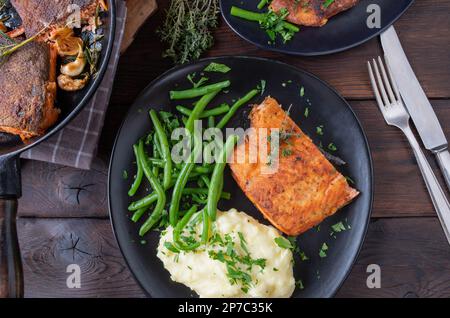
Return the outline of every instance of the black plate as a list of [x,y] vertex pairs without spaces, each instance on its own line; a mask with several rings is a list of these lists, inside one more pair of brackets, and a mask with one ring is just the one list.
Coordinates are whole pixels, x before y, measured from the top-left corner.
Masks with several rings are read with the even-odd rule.
[[[319,28],[307,27],[302,27],[299,33],[295,35],[293,39],[284,45],[281,40],[272,45],[267,43],[269,39],[265,32],[259,27],[258,23],[247,21],[230,15],[230,10],[233,5],[252,11],[258,11],[257,6],[260,0],[221,0],[221,8],[223,17],[231,28],[242,38],[264,49],[290,54],[307,56],[322,55],[334,53],[346,50],[361,44],[378,35],[398,19],[410,6],[415,0],[361,0],[359,4],[349,10],[331,18],[325,26]],[[368,16],[367,7],[372,4],[378,5],[381,9],[381,28],[377,29],[368,29],[366,22]]]
[[[202,60],[196,63],[174,68],[152,82],[143,92],[131,108],[119,132],[113,151],[110,165],[108,194],[110,213],[115,234],[121,250],[131,270],[145,291],[152,297],[182,297],[193,296],[193,292],[183,285],[172,282],[169,275],[156,255],[158,233],[154,232],[145,237],[146,244],[141,244],[141,238],[137,235],[140,224],[132,224],[127,208],[130,202],[127,192],[135,172],[132,146],[142,136],[151,131],[150,120],[146,112],[151,108],[160,109],[174,112],[177,104],[169,100],[168,91],[177,85],[181,88],[189,86],[185,76],[194,72],[200,73],[211,61],[224,63],[233,69],[227,74],[208,74],[211,82],[226,78],[232,79],[232,86],[228,94],[222,94],[215,100],[216,104],[238,98],[260,83],[260,79],[265,79],[267,83],[265,94],[275,97],[284,107],[293,104],[290,116],[317,142],[321,139],[324,145],[334,141],[338,148],[337,154],[349,163],[341,170],[355,181],[355,187],[361,191],[361,195],[347,207],[321,224],[320,231],[313,229],[299,237],[299,244],[310,260],[306,262],[297,262],[295,273],[297,279],[302,279],[306,289],[295,291],[294,297],[330,297],[335,293],[348,274],[362,244],[370,216],[373,192],[372,179],[372,165],[370,153],[366,138],[359,122],[349,105],[329,86],[314,76],[290,66],[279,62],[263,59],[244,57],[222,57]],[[237,186],[227,170],[224,188],[232,193],[232,201],[222,201],[218,208],[227,209],[233,207],[246,212],[267,224],[258,211]],[[330,226],[340,221],[349,222],[351,230],[337,234],[336,239],[330,236]],[[249,106],[239,111],[229,125],[235,127],[244,125]],[[321,259],[318,255],[319,249],[325,241],[330,247],[328,257]],[[320,138],[316,135],[315,130],[318,125],[324,125],[324,136]],[[311,109],[308,118],[304,118],[304,107]],[[305,96],[300,98],[300,86],[305,87]],[[123,175],[126,170],[129,176],[125,181]],[[259,96],[254,102],[261,102],[263,97]]]

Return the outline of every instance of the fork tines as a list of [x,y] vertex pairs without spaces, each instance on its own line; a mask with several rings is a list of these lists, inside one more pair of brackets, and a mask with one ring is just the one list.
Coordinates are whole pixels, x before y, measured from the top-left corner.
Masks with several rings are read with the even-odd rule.
[[372,63],[367,61],[372,86],[378,103],[383,112],[382,106],[386,107],[394,103],[401,101],[399,92],[396,84],[392,76],[388,61],[385,59],[386,66],[388,71],[387,72],[381,57],[378,57],[377,60],[373,58]]

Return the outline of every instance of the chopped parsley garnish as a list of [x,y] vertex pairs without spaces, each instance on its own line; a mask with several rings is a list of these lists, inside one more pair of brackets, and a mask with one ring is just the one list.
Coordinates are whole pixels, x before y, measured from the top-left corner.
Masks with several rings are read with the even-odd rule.
[[305,118],[308,118],[309,114],[309,107],[306,107],[304,113]]
[[343,232],[341,231],[345,231],[348,229],[344,226],[343,222],[339,222],[335,224],[331,226],[331,227],[333,231],[333,232],[338,233]]
[[285,157],[292,155],[292,150],[289,148],[283,148],[282,151],[282,156]]
[[305,93],[305,88],[302,86],[300,89],[300,96],[303,97],[304,97]]
[[176,248],[175,247],[172,243],[168,242],[164,242],[164,247],[168,250],[174,253],[179,253],[180,251]]
[[122,176],[125,181],[128,177],[128,173],[127,170],[123,170]]
[[300,257],[301,261],[305,261],[309,260],[309,257],[302,251],[298,251],[298,253]]
[[319,252],[319,256],[322,258],[328,257],[327,256],[326,250],[327,251],[329,249],[327,244],[325,243],[324,242]]
[[316,133],[321,136],[325,135],[324,134],[323,130],[324,126],[322,125],[318,126],[316,128]]
[[300,279],[301,280],[297,280],[295,283],[296,287],[300,289],[301,290],[305,289],[304,288],[304,286],[302,280]]
[[264,94],[266,86],[266,80],[261,80],[260,87],[261,92],[261,96]]
[[345,177],[346,179],[349,183],[354,184],[355,184],[354,179],[353,181],[350,177],[346,176]]
[[232,285],[240,283],[242,292],[247,293],[252,283],[251,271],[254,266],[260,267],[261,271],[265,269],[266,263],[266,259],[261,258],[257,259],[252,259],[248,250],[244,236],[239,232],[238,234],[240,242],[240,246],[245,255],[243,255],[236,250],[234,240],[230,234],[226,234],[223,239],[217,233],[213,236],[214,240],[213,242],[217,242],[216,245],[225,249],[221,249],[210,250],[208,254],[211,259],[216,260],[225,264],[227,271],[227,277]]
[[292,39],[296,31],[286,28],[285,22],[286,18],[289,14],[289,12],[286,8],[282,8],[278,13],[274,12],[275,11],[270,10],[264,15],[263,19],[259,22],[262,29],[264,29],[269,37],[273,44],[278,34],[282,39],[283,43],[285,43]]
[[330,143],[327,148],[332,151],[337,151],[337,148],[335,144],[334,143]]
[[287,239],[281,236],[274,239],[275,243],[280,247],[286,249],[294,249],[294,247],[291,242]]
[[192,84],[194,88],[198,88],[199,87],[203,84],[209,80],[209,79],[205,77],[201,77],[196,83],[194,79],[195,79],[196,73],[194,73],[187,75],[187,78],[191,84]]
[[206,72],[211,72],[228,73],[231,69],[231,68],[224,64],[216,63],[217,62],[212,62],[203,70]]

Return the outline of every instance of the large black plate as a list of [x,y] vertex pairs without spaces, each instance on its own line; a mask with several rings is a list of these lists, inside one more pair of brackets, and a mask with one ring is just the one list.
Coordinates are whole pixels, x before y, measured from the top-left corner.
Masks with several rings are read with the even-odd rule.
[[[365,42],[378,35],[393,23],[407,10],[414,0],[361,0],[360,3],[353,8],[330,19],[328,23],[324,26],[319,28],[307,27],[301,27],[301,30],[292,40],[285,44],[278,40],[274,45],[268,44],[268,38],[265,32],[259,28],[258,23],[250,22],[231,16],[230,12],[232,5],[253,11],[258,11],[256,7],[260,0],[221,0],[221,8],[223,16],[230,27],[240,36],[244,39],[264,49],[290,54],[308,56],[330,54],[352,48]],[[374,4],[381,8],[381,28],[369,29],[366,23],[369,13],[367,13],[367,7]]]
[[[217,81],[225,77],[231,79],[232,87],[228,94],[222,94],[215,102],[229,101],[242,95],[259,84],[261,79],[265,79],[267,83],[265,95],[271,95],[286,107],[292,104],[291,115],[304,131],[319,142],[314,128],[324,124],[325,135],[320,139],[324,145],[334,141],[338,148],[338,154],[349,163],[341,171],[356,181],[355,187],[361,191],[361,195],[347,207],[321,224],[320,231],[313,229],[299,237],[299,245],[311,259],[306,262],[297,262],[295,269],[296,279],[302,279],[305,286],[305,290],[296,290],[294,297],[330,297],[335,293],[348,274],[362,244],[370,216],[373,192],[372,179],[372,165],[370,153],[366,138],[359,122],[349,105],[331,87],[312,75],[280,62],[262,59],[245,57],[223,57],[202,60],[196,63],[174,68],[152,82],[144,91],[131,108],[120,130],[113,150],[109,173],[109,205],[113,228],[121,250],[130,268],[141,285],[151,297],[184,297],[194,295],[187,287],[171,281],[169,275],[156,255],[158,233],[152,233],[145,238],[147,244],[141,244],[141,238],[137,236],[139,225],[132,224],[127,208],[130,202],[127,192],[133,178],[123,179],[123,172],[127,170],[129,177],[135,174],[132,146],[142,136],[151,130],[150,122],[147,111],[151,108],[173,111],[177,104],[169,100],[168,91],[176,86],[181,87],[189,87],[185,76],[194,72],[198,73],[212,61],[228,64],[233,69],[228,74],[210,75],[210,81]],[[246,212],[267,224],[253,205],[236,185],[228,171],[225,178],[225,188],[232,193],[232,201],[222,203],[219,208],[226,209],[233,207]],[[330,236],[330,226],[340,221],[346,221],[352,226],[351,230],[338,234],[335,239]],[[248,107],[238,112],[229,126],[238,127],[244,125]],[[327,258],[320,259],[318,252],[324,241],[331,247]],[[307,105],[310,110],[309,118],[304,119],[304,109]],[[301,98],[299,92],[302,85],[305,89],[305,96]],[[261,102],[264,97],[258,97],[254,102]]]

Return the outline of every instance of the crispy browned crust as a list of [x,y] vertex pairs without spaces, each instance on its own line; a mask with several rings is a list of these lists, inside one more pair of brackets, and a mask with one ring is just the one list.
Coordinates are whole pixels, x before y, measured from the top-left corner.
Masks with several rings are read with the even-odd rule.
[[270,7],[273,11],[277,12],[283,8],[287,8],[290,14],[287,18],[288,21],[299,25],[319,27],[327,23],[329,18],[339,13],[349,9],[356,5],[360,0],[336,0],[326,8],[323,6],[324,0],[273,0]]
[[53,1],[45,0],[11,0],[11,2],[22,19],[27,37],[33,36],[44,28],[50,25],[55,24],[65,23],[65,19],[69,16],[67,9],[72,5],[78,5],[84,14],[87,10],[91,16],[97,6],[98,0],[51,0]]
[[[262,104],[254,107],[250,115],[251,127],[272,129],[278,128],[282,131],[288,131],[294,134],[289,140],[289,144],[281,141],[278,170],[271,174],[265,174],[261,173],[267,164],[262,154],[259,154],[257,163],[250,163],[247,155],[244,163],[235,162],[230,164],[233,176],[238,184],[249,198],[270,222],[281,231],[289,235],[299,235],[319,223],[355,198],[360,193],[349,186],[344,176],[338,172],[313,143],[289,117],[279,105],[275,99],[268,97]],[[244,147],[247,151],[249,145],[248,138],[235,149],[235,158]],[[292,152],[288,155],[283,157],[282,152],[287,148]]]
[[60,110],[54,108],[54,102],[56,94],[56,85],[53,81],[49,81],[56,76],[50,73],[55,72],[55,68],[49,65],[57,62],[50,61],[57,57],[50,54],[48,44],[30,43],[10,56],[6,62],[1,66],[0,79],[0,99],[1,103],[0,112],[0,130],[9,133],[19,135],[24,139],[30,138],[44,133],[47,128],[56,122]]

